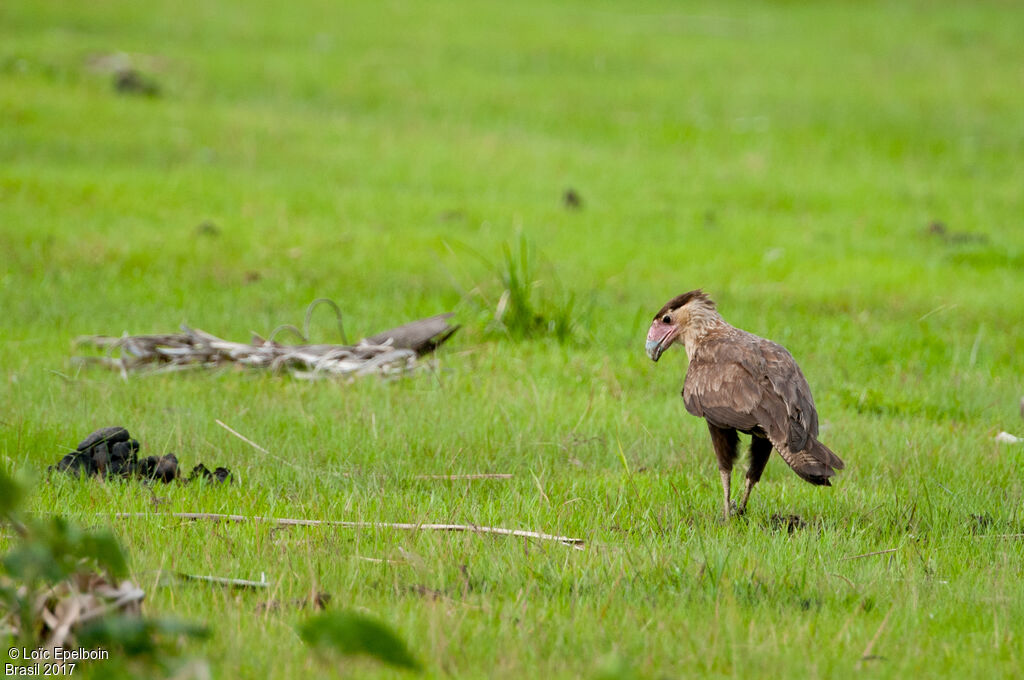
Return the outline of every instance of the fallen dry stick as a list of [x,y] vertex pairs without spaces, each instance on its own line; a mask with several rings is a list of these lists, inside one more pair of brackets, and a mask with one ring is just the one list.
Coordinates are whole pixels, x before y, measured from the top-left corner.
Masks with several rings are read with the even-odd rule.
[[414,478],[418,480],[446,480],[450,481],[465,480],[505,479],[512,479],[514,474],[508,473],[475,473],[471,474],[426,474],[416,475]]
[[473,525],[451,524],[363,522],[328,520],[295,519],[208,513],[116,513],[115,518],[143,518],[165,516],[183,519],[236,522],[255,521],[287,526],[333,526],[347,528],[378,528],[417,531],[422,530],[483,533],[555,541],[581,550],[585,539],[560,536],[533,531]]
[[280,462],[299,470],[304,468],[271,452],[238,432],[220,420],[216,418],[214,422],[241,440],[265,454],[274,458]]
[[886,614],[871,640],[870,640],[857,663],[858,670],[862,666],[864,661],[872,660],[877,657],[872,656],[872,651],[876,643],[886,627],[890,617],[895,608],[895,604]]
[[174,572],[177,577],[189,580],[202,581],[222,585],[241,588],[264,588],[269,587],[270,583],[265,578],[265,574],[261,574],[261,580],[257,581],[213,576],[194,575],[181,572]]
[[892,553],[896,552],[898,550],[895,548],[885,550],[873,552],[852,556],[844,557],[839,561],[843,561],[857,559],[865,557],[874,556]]
[[975,537],[978,538],[1001,538],[1005,539],[1016,538],[1024,538],[1024,533],[1011,533],[1009,534],[980,534]]

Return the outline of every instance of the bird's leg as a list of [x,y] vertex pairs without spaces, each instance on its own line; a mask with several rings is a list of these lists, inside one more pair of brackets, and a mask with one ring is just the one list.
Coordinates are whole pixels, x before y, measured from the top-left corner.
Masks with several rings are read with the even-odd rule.
[[720,475],[724,493],[723,514],[723,519],[727,521],[730,517],[733,509],[733,505],[730,499],[731,493],[731,470],[720,469]]
[[725,520],[729,519],[732,509],[730,498],[730,483],[732,467],[737,456],[738,436],[735,429],[717,427],[708,422],[708,425],[717,459],[724,493],[724,502],[723,513]]
[[753,488],[760,479],[770,456],[772,445],[769,439],[755,435],[751,437],[750,452],[750,463],[746,475],[745,490],[738,508],[738,515],[745,512],[748,500]]

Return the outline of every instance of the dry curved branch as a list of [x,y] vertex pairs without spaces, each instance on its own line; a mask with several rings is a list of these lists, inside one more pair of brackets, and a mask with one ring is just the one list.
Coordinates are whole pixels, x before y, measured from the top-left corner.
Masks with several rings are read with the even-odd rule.
[[295,519],[208,513],[119,513],[114,516],[119,519],[130,518],[145,518],[163,516],[192,520],[224,521],[238,523],[247,521],[266,522],[286,526],[329,526],[360,529],[365,528],[391,529],[415,531],[426,530],[453,532],[469,532],[483,534],[493,534],[553,541],[578,549],[583,549],[584,539],[549,534],[535,531],[464,524],[404,523]]

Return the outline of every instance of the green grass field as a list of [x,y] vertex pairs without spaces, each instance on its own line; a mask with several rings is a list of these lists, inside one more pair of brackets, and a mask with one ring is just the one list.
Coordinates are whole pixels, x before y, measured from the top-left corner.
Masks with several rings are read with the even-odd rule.
[[[114,529],[147,596],[146,613],[209,623],[211,638],[182,644],[182,656],[206,659],[214,678],[391,677],[397,670],[313,654],[295,630],[311,613],[290,607],[261,612],[260,603],[327,591],[333,608],[367,612],[396,630],[432,677],[966,677],[1015,677],[1024,663],[1024,447],[995,443],[1001,429],[1024,436],[1019,404],[1024,388],[1024,14],[1016,3],[335,2],[64,2],[9,0],[0,5],[0,454],[3,467],[34,480],[28,508]],[[642,352],[649,319],[667,298],[699,286],[711,292],[728,322],[787,345],[808,376],[823,424],[822,439],[848,463],[832,490],[805,485],[774,455],[744,519],[721,523],[718,473],[704,422],[686,415],[679,393],[687,362],[678,348],[653,365]],[[314,382],[231,371],[128,378],[69,362],[76,335],[173,332],[182,322],[237,341],[301,319],[318,296],[338,302],[351,338],[450,309],[465,327],[440,351],[437,369],[396,381]],[[160,513],[201,511],[333,520],[476,523],[585,537],[586,549],[493,536],[112,519],[113,513],[153,511],[150,490],[133,483],[46,479],[42,472],[91,430],[122,424],[152,453],[230,466],[240,482],[228,488],[160,487]],[[573,340],[503,338],[487,330],[486,310],[501,294],[496,270],[507,245],[516,253],[522,236],[536,249],[535,299],[573,300]],[[118,95],[101,58],[120,51],[160,87],[158,97]],[[159,570],[272,580],[268,592],[231,591],[196,583],[158,584]],[[461,482],[415,480],[418,474],[512,472],[514,479]],[[318,311],[312,331],[318,341],[339,342],[333,318]],[[273,452],[264,455],[216,425],[217,418]],[[792,513],[809,525],[790,534],[770,518]],[[86,677],[107,677],[121,661],[84,667]],[[584,199],[579,211],[562,205],[569,186]]]

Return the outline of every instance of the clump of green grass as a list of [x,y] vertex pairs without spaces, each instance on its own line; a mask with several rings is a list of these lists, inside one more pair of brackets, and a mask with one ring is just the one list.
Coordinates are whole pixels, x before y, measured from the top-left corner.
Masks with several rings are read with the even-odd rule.
[[467,297],[477,308],[485,333],[517,340],[525,340],[547,337],[564,344],[574,340],[580,331],[575,293],[564,288],[553,264],[539,253],[538,249],[523,233],[513,242],[504,242],[501,247],[501,258],[494,262],[474,252],[489,270],[492,279],[474,288]]
[[508,242],[503,245],[503,257],[497,272],[503,288],[494,312],[492,327],[518,340],[541,336],[551,336],[563,343],[571,340],[574,328],[575,294],[562,290],[552,266],[548,266],[548,278],[541,278],[538,253],[535,246],[522,234],[518,241],[518,248],[515,252]]

